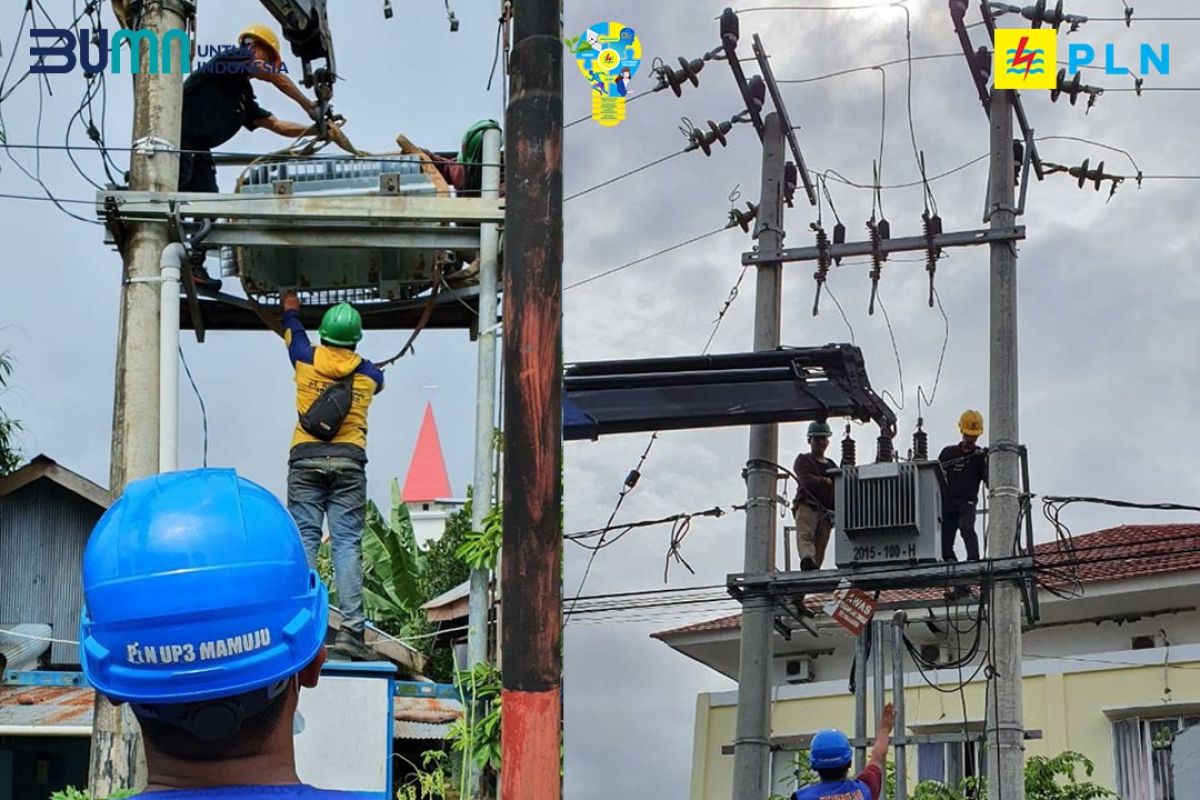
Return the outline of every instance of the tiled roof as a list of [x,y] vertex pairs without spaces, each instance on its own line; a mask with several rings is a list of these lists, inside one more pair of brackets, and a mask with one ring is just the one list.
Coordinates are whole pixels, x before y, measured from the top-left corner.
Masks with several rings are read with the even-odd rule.
[[[1035,545],[1035,561],[1045,567],[1077,561],[1076,574],[1080,583],[1087,585],[1158,575],[1200,570],[1200,524],[1165,524],[1161,525],[1125,525],[1073,537],[1070,550],[1056,541]],[[725,617],[652,634],[653,638],[661,640],[687,634],[740,629],[740,614]],[[881,592],[880,603],[941,599],[943,589],[909,589]],[[1043,573],[1042,582],[1052,586],[1062,586],[1072,583],[1065,572]],[[829,598],[825,596],[811,596],[805,603],[817,611]]]

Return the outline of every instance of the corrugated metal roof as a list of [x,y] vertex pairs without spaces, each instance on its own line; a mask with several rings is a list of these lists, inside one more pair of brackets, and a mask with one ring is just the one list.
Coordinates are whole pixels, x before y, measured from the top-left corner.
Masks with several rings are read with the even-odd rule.
[[396,720],[393,727],[393,737],[397,739],[422,740],[444,740],[450,731],[450,723],[436,724]]
[[393,709],[393,737],[399,739],[432,740],[441,740],[446,737],[452,724],[463,716],[463,707],[458,700],[434,697],[395,697]]
[[29,727],[31,735],[36,735],[36,727],[78,727],[81,735],[90,734],[94,699],[93,689],[80,687],[24,686],[0,686],[0,727]]
[[[1200,524],[1166,524],[1162,525],[1125,525],[1072,537],[1070,549],[1056,541],[1035,545],[1035,563],[1044,568],[1078,560],[1077,574],[1080,584],[1090,585],[1149,576],[1173,574],[1200,570]],[[740,629],[740,615],[732,615],[675,629],[653,633],[650,637],[662,640],[686,634]],[[880,594],[880,602],[937,600],[943,597],[943,590],[935,588],[885,591]],[[1063,569],[1062,574],[1045,574],[1040,579],[1043,584],[1060,587],[1068,585],[1073,574]],[[818,612],[829,597],[816,595],[806,598],[806,605]]]
[[454,602],[454,601],[469,597],[470,587],[470,581],[468,580],[432,599],[421,606],[422,609],[428,610],[440,607]]
[[62,466],[44,454],[38,454],[27,464],[16,471],[0,479],[0,497],[6,496],[35,481],[45,477],[106,510],[111,502],[110,492],[84,477]]

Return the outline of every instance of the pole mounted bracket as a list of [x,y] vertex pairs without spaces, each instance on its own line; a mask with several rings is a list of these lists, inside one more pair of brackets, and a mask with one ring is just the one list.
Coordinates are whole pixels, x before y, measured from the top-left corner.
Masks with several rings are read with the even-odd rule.
[[132,144],[132,149],[135,154],[142,155],[153,156],[157,153],[161,152],[178,154],[179,150],[178,146],[166,139],[161,137],[151,135],[136,139]]

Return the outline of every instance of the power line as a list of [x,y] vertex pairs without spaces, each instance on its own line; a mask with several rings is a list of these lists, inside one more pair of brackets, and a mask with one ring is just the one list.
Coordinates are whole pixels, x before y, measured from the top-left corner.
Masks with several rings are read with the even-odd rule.
[[575,193],[564,198],[564,203],[610,185],[631,176],[690,151],[685,148],[645,164],[601,183]]
[[[40,149],[36,150],[35,172],[31,172],[13,156],[6,138],[2,142],[7,157],[23,173],[42,188],[48,200],[53,203],[60,211],[76,220],[91,224],[102,224],[97,221],[80,216],[68,210],[59,200],[41,178]],[[8,129],[3,117],[4,101],[31,72],[26,72],[25,76],[4,93],[3,89],[11,69],[21,36],[24,32],[26,23],[32,18],[36,27],[36,19],[33,15],[33,3],[27,3],[9,59],[3,74],[0,78],[0,130]],[[48,79],[43,75],[43,82],[38,82],[38,111],[35,126],[35,143],[40,146],[40,141],[44,107],[45,93],[48,89]],[[75,27],[82,15],[71,24]],[[38,7],[45,13],[39,2]]]
[[57,198],[44,196],[9,193],[0,193],[0,199],[10,199],[28,201],[80,204],[94,206],[95,200],[88,200]]
[[902,58],[881,62],[877,64],[855,67],[806,78],[792,79],[780,79],[775,82],[781,84],[802,84],[821,81],[854,73],[874,70],[905,63],[952,58],[959,59],[963,58],[961,52],[950,53],[929,54]]
[[[26,15],[22,19],[7,66],[3,75],[0,79],[0,103],[4,102],[33,72],[28,70],[5,92],[4,87],[15,55],[19,44],[21,35],[24,31],[24,25],[32,11],[32,3],[26,2]],[[78,14],[69,27],[78,31],[78,24],[89,11],[86,5],[84,11]],[[55,41],[56,45],[64,41],[61,36]],[[44,63],[44,57],[40,56],[38,60],[39,65]],[[38,3],[44,14],[46,10]],[[99,0],[98,8],[104,1]]]
[[890,317],[883,303],[881,293],[877,292],[876,300],[882,312],[891,341],[898,371],[899,385],[901,399],[898,403],[887,389],[881,391],[881,396],[887,395],[892,398],[892,402],[898,410],[904,411],[906,395],[904,387],[902,364],[893,327],[890,321]]
[[[641,455],[637,465],[627,476],[614,506],[604,527],[610,527],[626,496],[636,485],[640,477],[640,469],[657,439],[658,432],[654,432]],[[604,545],[606,534],[602,534],[599,542],[590,555],[579,585],[564,618],[564,625],[569,621],[577,601],[583,590],[598,552]]]
[[[1195,22],[1200,21],[1200,17],[1138,17],[1133,17],[1133,21],[1144,22]],[[1119,22],[1123,23],[1127,21],[1125,17],[1094,17],[1088,16],[1087,22]]]
[[203,435],[203,451],[202,464],[205,469],[208,465],[208,446],[209,440],[207,412],[204,400],[193,377],[185,355],[180,345],[178,348],[180,358],[189,381],[193,389],[201,411]]
[[[580,531],[564,534],[564,540],[574,541],[601,536],[613,530],[619,530],[623,533],[636,528],[651,527],[674,522],[682,519],[708,516],[713,517],[720,517],[731,512],[717,506],[710,509],[691,512],[681,512],[670,516],[622,524],[614,526],[610,525],[605,527]],[[731,510],[740,510],[739,506],[733,506]],[[616,539],[609,541],[610,545]]]
[[886,1],[873,4],[864,4],[849,6],[761,6],[733,10],[738,14],[768,11],[809,11],[832,12],[863,10],[877,10],[890,7],[901,7],[910,0],[884,0]]
[[917,389],[918,414],[920,418],[922,401],[927,408],[933,404],[940,383],[940,379],[950,336],[950,324],[939,294],[934,287],[933,292],[939,310],[943,318],[945,331],[938,362],[933,388],[928,398],[924,394],[923,388],[919,383]]
[[[404,155],[400,153],[365,155],[317,156],[305,156],[298,153],[282,153],[278,152],[254,153],[218,150],[214,151],[174,147],[162,149],[156,152],[175,154],[189,154],[208,153],[219,159],[224,158],[257,161],[262,164],[269,164],[287,160],[303,160],[317,163],[334,160],[351,159],[360,162],[376,162],[393,163]],[[13,149],[36,150],[58,150],[89,151],[94,148],[89,145],[65,145],[18,143],[9,143],[7,146]],[[504,163],[470,162],[455,158],[444,158],[443,163],[468,165],[481,167],[494,166],[504,167]],[[129,153],[135,152],[138,148],[106,145],[106,150]]]
[[639,258],[565,286],[564,291],[578,287],[660,256],[728,230],[726,227],[721,227]]
[[744,265],[726,299],[718,313],[708,339],[704,347],[701,351],[702,355],[707,353],[711,346],[726,314],[739,295],[740,287],[748,270],[749,265]]

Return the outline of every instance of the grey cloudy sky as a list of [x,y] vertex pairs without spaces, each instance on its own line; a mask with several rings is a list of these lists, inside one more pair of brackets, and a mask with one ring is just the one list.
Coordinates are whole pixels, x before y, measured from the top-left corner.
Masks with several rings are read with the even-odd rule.
[[[1200,291],[1194,182],[1125,183],[1112,201],[1056,175],[1032,188],[1020,253],[1021,439],[1030,449],[1034,492],[1193,502],[1200,488],[1191,453]],[[3,407],[26,424],[25,446],[106,484],[120,260],[101,245],[101,229],[70,220],[49,204],[0,199],[5,281],[0,292],[0,349],[12,350],[18,372]],[[719,608],[577,618],[566,628],[566,797],[648,797],[682,800],[688,792],[695,693],[730,688],[730,682],[648,638],[648,633],[714,615]],[[500,91],[484,92],[495,33],[495,2],[452,2],[464,25],[451,35],[437,0],[397,3],[396,19],[384,21],[379,3],[362,0],[332,10],[342,82],[335,99],[358,146],[388,150],[397,131],[436,149],[454,149],[467,124],[502,111]],[[568,361],[695,353],[704,345],[751,242],[739,229],[565,292],[565,348]],[[739,126],[710,159],[692,152],[565,205],[565,282],[569,283],[721,226],[736,184],[745,200],[757,198],[760,150],[750,126]],[[278,341],[265,334],[213,334],[204,346],[185,339],[184,348],[210,411],[210,456],[281,492],[292,403],[289,369]],[[454,489],[461,493],[470,474],[475,356],[465,334],[428,332],[371,412],[371,495],[384,504],[389,477],[403,475],[426,399],[435,402]],[[876,386],[903,400],[900,441],[906,444],[916,418],[916,386],[931,394],[944,332],[941,315],[927,307],[924,265],[894,259],[885,265],[881,287],[903,366],[904,395],[882,313],[867,316],[868,269],[847,264],[830,274]],[[697,123],[734,115],[741,103],[726,65],[711,62],[680,100],[667,91],[630,103],[627,121],[614,130],[583,122],[565,132],[565,190],[568,195],[683,147],[680,116]],[[1146,174],[1200,173],[1193,93],[1106,93],[1091,114],[1032,92],[1026,102],[1039,136],[1082,136],[1128,149]],[[760,11],[742,14],[743,41],[760,32],[779,79],[798,79],[904,57],[904,12],[881,9],[855,12]],[[617,519],[633,520],[739,502],[744,496],[745,430],[663,433]],[[868,184],[880,137],[880,75],[868,71],[783,88],[810,166]],[[938,286],[951,325],[941,382],[925,420],[935,446],[954,439],[954,419],[968,405],[987,411],[987,253],[961,249],[939,264]],[[933,176],[985,154],[988,129],[963,62],[943,58],[913,65],[914,132]],[[565,34],[575,36],[597,21],[615,19],[637,29],[647,61],[633,81],[634,92],[653,84],[649,60],[697,56],[715,46],[721,1],[570,0],[564,10]],[[630,435],[566,446],[566,529],[601,526],[648,436]],[[597,556],[585,594],[662,587],[666,529],[634,532]],[[696,520],[682,551],[697,574],[672,566],[669,586],[714,585],[740,568],[744,519]],[[1193,26],[1094,24],[1074,37],[1132,54],[1139,39],[1173,44],[1172,74],[1146,85],[1200,86]],[[813,319],[811,266],[793,265],[785,273],[783,342],[795,346],[850,341],[850,332],[827,297]],[[905,66],[888,66],[883,183],[908,183],[918,176],[907,124]],[[981,163],[932,184],[947,231],[979,227],[987,166]],[[958,50],[943,0],[911,1],[914,56]],[[199,40],[229,42],[243,23],[265,17],[256,3],[202,0]],[[54,78],[44,104],[42,142],[59,143],[84,86],[77,75]],[[713,344],[715,353],[749,349],[754,275],[748,275]],[[29,80],[2,108],[9,142],[34,142],[39,92]],[[1086,157],[1124,175],[1133,171],[1122,155],[1076,142],[1042,141],[1042,158],[1073,166]],[[883,209],[896,237],[919,232],[921,190],[884,191]],[[61,153],[44,152],[41,175],[59,197],[90,199],[92,191]],[[864,237],[872,193],[830,181],[834,201],[853,238]],[[181,465],[200,463],[199,412],[185,382],[181,394]],[[127,146],[131,113],[128,82],[110,80],[108,140]],[[590,112],[589,87],[570,60],[564,80],[567,121]],[[1081,509],[1068,520],[1076,531],[1161,517]],[[799,203],[787,216],[788,246],[810,245],[813,210]],[[7,156],[0,158],[0,193],[40,193]],[[575,593],[589,553],[567,545],[564,593]],[[406,334],[370,334],[363,351],[378,357],[395,352]],[[240,134],[228,147],[265,152],[279,139],[261,132]],[[2,46],[14,41],[20,4],[8,3],[0,21]],[[1120,0],[1093,0],[1067,10],[1119,17]],[[299,117],[288,101],[264,86],[259,99],[279,116]],[[781,458],[788,461],[803,441],[803,426],[783,428]],[[1188,3],[1140,0],[1138,14],[1175,14]],[[1087,80],[1114,89],[1132,80],[1088,72]],[[44,0],[58,22],[69,20],[67,0]],[[82,166],[96,179],[102,174],[95,154],[81,154]],[[857,432],[862,452],[871,451],[872,430]],[[33,153],[14,151],[10,155],[33,169]]]
[[[1020,250],[1021,440],[1029,447],[1033,492],[1195,502],[1200,484],[1187,446],[1196,439],[1187,422],[1198,377],[1200,270],[1196,265],[1196,182],[1126,182],[1111,201],[1059,174],[1032,186]],[[571,621],[566,633],[567,797],[594,800],[609,796],[685,799],[688,789],[696,692],[734,688],[731,682],[647,637],[652,632],[720,615],[726,606],[659,610],[656,621],[616,622],[617,615]],[[565,204],[567,284],[718,227],[725,220],[731,188],[741,185],[742,201],[758,198],[760,147],[750,126],[739,126],[710,158],[692,152]],[[569,360],[696,353],[704,344],[752,241],[736,229],[565,293],[566,352]],[[727,64],[710,62],[679,100],[669,90],[628,104],[628,120],[612,131],[587,122],[566,130],[567,195],[681,148],[680,116],[699,124],[737,112],[740,103]],[[1200,173],[1200,159],[1190,144],[1197,114],[1193,93],[1104,94],[1091,112],[1029,92],[1025,100],[1038,136],[1077,136],[1128,149],[1146,174]],[[767,11],[740,14],[745,56],[753,33],[761,34],[778,79],[800,79],[905,57],[905,13],[885,8],[853,12]],[[662,433],[617,519],[630,521],[730,504],[743,500],[747,433],[732,430]],[[967,406],[988,410],[988,251],[956,250],[938,265],[937,284],[951,326],[940,385],[924,417],[934,447],[954,441],[956,416]],[[866,71],[783,88],[809,166],[869,185],[880,138],[881,73]],[[912,104],[915,134],[932,176],[946,172],[988,151],[988,126],[962,58],[921,61],[913,66]],[[906,449],[916,418],[916,386],[931,394],[945,329],[940,314],[928,307],[925,265],[894,258],[885,264],[880,290],[894,328],[905,380],[899,446]],[[567,3],[566,32],[574,36],[601,16],[635,26],[647,58],[695,57],[717,45],[719,2],[655,2]],[[646,445],[649,435],[626,435],[567,446],[566,521],[568,531],[598,527],[608,518],[622,481]],[[864,354],[873,385],[901,400],[899,376],[883,314],[868,315],[869,267],[844,265],[829,276]],[[585,594],[662,587],[668,530],[656,528],[633,532],[596,557]],[[1118,56],[1135,57],[1139,40],[1172,44],[1171,76],[1147,78],[1147,86],[1200,86],[1195,25],[1136,24],[1127,32],[1122,24],[1096,23],[1062,41],[1115,42]],[[697,575],[672,565],[669,586],[718,584],[741,567],[744,516],[695,520],[682,551]],[[782,342],[798,346],[850,341],[850,333],[828,296],[812,318],[813,266],[797,264],[785,268]],[[883,184],[906,183],[919,177],[908,128],[906,67],[886,67],[887,102]],[[932,184],[946,231],[980,228],[987,169],[985,161]],[[912,0],[912,54],[957,53],[958,45],[944,0]],[[713,344],[716,353],[751,349],[754,275],[748,275]],[[1104,160],[1107,172],[1133,174],[1125,156],[1074,141],[1041,141],[1042,158],[1067,165]],[[895,236],[920,234],[920,188],[884,192],[883,209]],[[865,239],[872,193],[829,181],[834,202],[853,239]],[[1164,516],[1073,507],[1068,520],[1076,532],[1132,521],[1168,521]],[[787,246],[811,246],[814,210],[799,202],[786,216]],[[583,76],[567,68],[567,121],[589,113]],[[590,554],[568,544],[565,592],[574,593]],[[1120,0],[1068,3],[1068,12],[1120,17]],[[1193,4],[1162,0],[1135,4],[1141,16],[1182,14]],[[802,424],[781,429],[781,459],[788,463],[804,442]],[[1132,79],[1084,71],[1088,83],[1132,89]],[[873,451],[874,430],[857,429],[861,459]],[[640,90],[654,84],[645,67],[634,79]],[[854,5],[850,1],[785,5]]]

